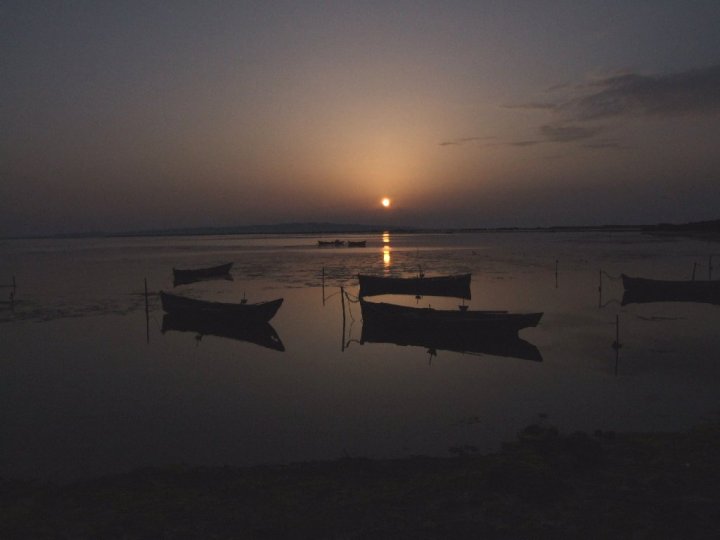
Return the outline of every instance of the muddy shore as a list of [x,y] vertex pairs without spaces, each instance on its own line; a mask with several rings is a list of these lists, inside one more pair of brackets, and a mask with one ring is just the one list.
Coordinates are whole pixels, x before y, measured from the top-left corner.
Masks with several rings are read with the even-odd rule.
[[720,531],[720,424],[707,424],[684,433],[618,434],[609,432],[561,434],[551,427],[530,426],[498,453],[478,456],[469,449],[457,449],[457,458],[416,457],[399,460],[344,459],[335,461],[243,468],[208,468],[183,466],[141,469],[129,473],[62,485],[4,479],[0,481],[0,538],[14,538],[434,538],[717,538]]

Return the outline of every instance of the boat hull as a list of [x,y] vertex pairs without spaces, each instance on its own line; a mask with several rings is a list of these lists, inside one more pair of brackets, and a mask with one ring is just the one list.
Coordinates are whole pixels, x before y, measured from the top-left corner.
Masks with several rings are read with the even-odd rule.
[[220,265],[206,268],[190,269],[177,269],[173,268],[173,276],[175,284],[191,283],[195,281],[211,278],[228,277],[233,264],[232,262]]
[[359,274],[358,278],[360,287],[360,297],[388,294],[406,294],[418,296],[441,296],[471,299],[470,282],[472,274],[463,274],[444,276],[406,278],[374,276]]
[[396,331],[407,331],[427,333],[432,335],[472,333],[485,336],[516,336],[520,329],[537,326],[543,313],[512,313],[497,311],[486,311],[438,310],[430,308],[416,308],[384,303],[370,302],[360,299],[363,320],[363,324],[391,327]]
[[623,285],[625,289],[622,301],[623,305],[634,303],[667,302],[687,302],[720,304],[720,281],[677,281],[657,280],[632,277],[622,274]]
[[204,301],[162,292],[160,292],[162,306],[165,312],[169,313],[202,318],[224,317],[244,322],[268,322],[276,313],[282,304],[283,299],[278,299],[266,302],[251,304],[235,304]]

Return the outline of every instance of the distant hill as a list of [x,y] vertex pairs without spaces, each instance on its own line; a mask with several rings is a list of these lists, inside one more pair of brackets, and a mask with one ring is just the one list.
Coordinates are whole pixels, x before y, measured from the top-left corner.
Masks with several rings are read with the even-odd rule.
[[690,222],[682,224],[677,224],[663,223],[655,225],[647,226],[642,227],[642,230],[648,232],[683,232],[720,233],[720,220],[709,220],[711,221]]
[[259,234],[304,234],[339,235],[352,233],[409,232],[413,233],[430,232],[458,233],[469,232],[556,232],[609,231],[621,232],[640,231],[652,234],[663,234],[692,235],[714,240],[720,237],[720,219],[714,220],[684,223],[680,224],[664,223],[649,225],[630,225],[612,224],[588,226],[515,227],[441,228],[426,228],[401,226],[334,223],[328,222],[300,222],[276,224],[224,226],[220,227],[194,227],[116,232],[91,232],[68,234],[49,235],[44,237],[57,238],[109,237],[183,236],[210,235]]
[[418,229],[410,227],[384,226],[360,224],[346,224],[323,222],[304,222],[302,223],[290,223],[278,224],[211,227],[178,228],[159,230],[136,231],[110,234],[107,236],[174,236],[197,235],[221,235],[244,234],[338,234],[379,232],[388,231],[397,232],[404,231],[411,232]]

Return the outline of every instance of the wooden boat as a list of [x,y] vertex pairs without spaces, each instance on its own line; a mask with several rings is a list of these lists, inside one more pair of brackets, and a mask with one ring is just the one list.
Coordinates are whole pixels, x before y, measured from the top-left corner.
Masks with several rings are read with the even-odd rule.
[[265,322],[245,324],[239,323],[235,316],[228,316],[222,313],[209,315],[202,313],[198,314],[194,312],[187,313],[181,312],[165,313],[162,323],[162,334],[169,331],[188,332],[195,333],[201,338],[206,335],[215,336],[253,343],[273,350],[284,351],[284,346],[277,333],[271,325]]
[[439,350],[470,354],[477,354],[516,358],[538,362],[542,361],[542,355],[536,346],[520,338],[516,335],[500,333],[496,335],[490,335],[472,330],[460,330],[453,328],[445,328],[441,330],[434,327],[417,329],[409,324],[385,324],[384,319],[378,320],[369,314],[367,318],[363,320],[360,343],[388,343],[403,346],[413,346],[426,348],[430,353],[435,353]]
[[720,280],[676,281],[658,280],[633,277],[621,274],[625,291],[622,301],[623,305],[634,303],[665,302],[690,302],[720,304]]
[[230,271],[233,264],[232,262],[216,266],[203,268],[189,269],[179,269],[173,268],[173,274],[175,284],[188,283],[204,279],[229,276]]
[[318,246],[321,247],[329,247],[327,246],[338,247],[342,246],[346,243],[345,242],[341,240],[327,241],[318,240]]
[[369,302],[361,298],[360,300],[363,323],[380,325],[409,331],[438,334],[447,333],[473,333],[486,336],[517,335],[518,331],[523,328],[536,326],[544,313],[511,313],[503,311],[441,310],[430,308],[418,308],[386,303]]
[[423,276],[406,278],[373,276],[360,274],[358,276],[360,288],[359,296],[361,297],[385,294],[407,294],[419,296],[441,296],[471,299],[470,282],[472,274],[463,274],[427,277]]
[[348,247],[366,247],[367,241],[365,240],[361,240],[363,241],[348,241],[347,244]]
[[268,322],[276,313],[282,304],[283,298],[270,301],[250,304],[246,303],[225,303],[199,300],[167,293],[161,291],[160,295],[162,306],[165,312],[183,314],[187,316],[204,317],[216,317],[221,316],[244,322]]

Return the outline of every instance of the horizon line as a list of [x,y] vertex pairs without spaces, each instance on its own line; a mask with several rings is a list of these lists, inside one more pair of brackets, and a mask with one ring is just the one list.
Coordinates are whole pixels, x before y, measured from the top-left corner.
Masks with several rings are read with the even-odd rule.
[[454,227],[423,227],[406,225],[400,226],[384,226],[365,224],[352,224],[325,222],[299,222],[256,225],[208,226],[182,227],[117,231],[95,231],[2,236],[2,240],[46,239],[99,238],[193,236],[219,236],[265,234],[273,235],[290,234],[322,235],[327,234],[347,234],[392,232],[397,233],[448,233],[481,232],[584,231],[596,230],[633,231],[650,229],[661,230],[696,230],[709,229],[720,232],[720,219],[676,224],[667,222],[648,224],[559,225],[543,226]]

